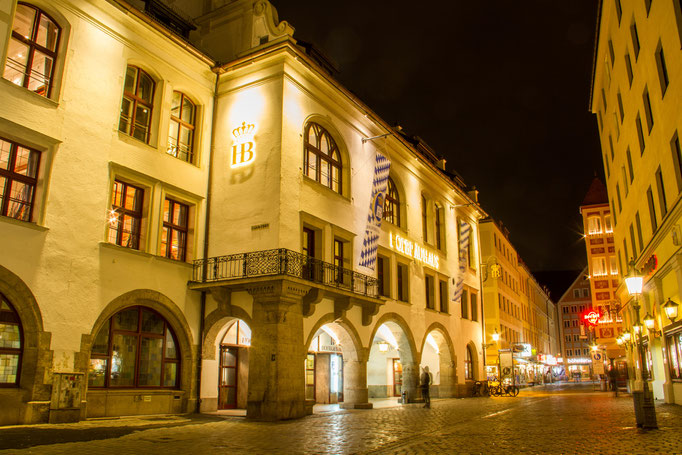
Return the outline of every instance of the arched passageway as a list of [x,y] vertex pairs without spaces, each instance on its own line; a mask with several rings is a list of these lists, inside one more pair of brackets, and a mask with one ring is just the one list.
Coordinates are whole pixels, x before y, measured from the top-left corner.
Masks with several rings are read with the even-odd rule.
[[391,320],[386,320],[377,327],[370,348],[367,370],[367,381],[370,398],[398,397],[406,392],[408,401],[413,401],[420,397],[417,388],[418,384],[419,372],[415,357],[411,334],[398,322]]
[[431,376],[431,395],[437,397],[451,397],[456,396],[457,389],[456,382],[455,358],[454,357],[450,340],[443,328],[435,328],[428,332],[424,340],[421,353],[420,372],[423,368],[428,366]]

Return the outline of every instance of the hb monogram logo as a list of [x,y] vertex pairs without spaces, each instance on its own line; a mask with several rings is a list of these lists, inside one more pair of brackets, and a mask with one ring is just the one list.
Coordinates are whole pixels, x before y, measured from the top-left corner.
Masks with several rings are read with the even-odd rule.
[[231,167],[237,167],[246,165],[252,162],[255,158],[255,144],[254,137],[255,125],[243,122],[241,126],[236,128],[232,132],[234,138],[234,142],[232,148],[232,154]]

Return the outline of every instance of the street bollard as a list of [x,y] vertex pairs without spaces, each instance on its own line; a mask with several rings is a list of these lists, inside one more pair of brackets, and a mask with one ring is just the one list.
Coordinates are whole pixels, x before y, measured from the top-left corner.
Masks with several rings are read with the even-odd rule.
[[401,396],[401,403],[403,404],[407,404],[408,402],[408,394],[407,390],[403,390]]

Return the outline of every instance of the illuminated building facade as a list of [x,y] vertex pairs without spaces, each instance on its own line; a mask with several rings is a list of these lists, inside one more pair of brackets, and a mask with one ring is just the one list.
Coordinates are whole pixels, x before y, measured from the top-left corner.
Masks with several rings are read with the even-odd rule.
[[[682,290],[680,216],[682,212],[682,150],[680,146],[680,134],[682,130],[682,56],[679,51],[682,44],[682,7],[678,1],[642,2],[631,0],[606,0],[601,2],[598,24],[590,107],[596,118],[601,141],[610,210],[613,217],[613,236],[620,276],[620,285],[616,290],[626,333],[634,340],[635,311],[622,279],[628,272],[631,258],[638,272],[645,276],[644,291],[638,301],[641,305],[640,320],[649,315],[653,324],[650,329],[644,328],[643,341],[651,375],[649,381],[655,397],[670,403],[682,404],[682,326],[678,318],[671,318],[662,310],[668,299],[679,305]],[[625,344],[633,381],[630,386],[642,390],[640,359],[629,342]]]
[[[0,210],[0,424],[71,421],[91,417],[245,408],[249,418],[273,420],[302,417],[317,403],[342,403],[345,408],[368,408],[372,397],[402,396],[411,402],[417,399],[420,367],[430,366],[433,396],[464,396],[474,380],[483,378],[478,219],[485,216],[476,197],[426,144],[391,127],[330,76],[331,66],[312,48],[296,43],[291,25],[281,21],[268,1],[186,2],[173,10],[159,2],[38,0],[0,3],[0,66]],[[376,190],[383,178],[385,191]]]
[[592,364],[589,337],[581,317],[592,308],[592,298],[588,271],[586,267],[579,275],[558,301],[557,305],[561,321],[560,323],[561,357],[567,379],[590,378],[592,371]]
[[[555,354],[559,352],[556,304],[550,299],[547,291],[536,280],[521,259],[509,239],[509,231],[500,223],[490,217],[479,222],[481,251],[481,259],[484,269],[482,280],[485,319],[486,363],[488,376],[497,376],[498,350],[503,349],[516,349],[520,351],[522,345],[526,351],[517,354],[518,380],[522,383],[544,382],[556,363]],[[500,337],[498,342],[493,341],[493,335],[497,331]]]

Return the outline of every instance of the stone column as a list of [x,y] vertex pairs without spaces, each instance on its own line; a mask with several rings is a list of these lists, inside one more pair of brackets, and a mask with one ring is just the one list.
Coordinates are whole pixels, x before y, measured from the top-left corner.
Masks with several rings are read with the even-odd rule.
[[346,409],[371,409],[374,405],[368,401],[367,370],[367,356],[363,356],[358,360],[344,358],[343,378],[344,382],[344,400],[340,407]]
[[420,381],[419,380],[420,373],[419,366],[416,362],[406,362],[402,364],[403,371],[402,372],[402,391],[407,391],[408,395],[408,402],[422,401],[421,393],[419,390]]
[[249,355],[249,366],[247,412],[247,418],[269,421],[304,417],[305,413],[305,382],[304,369],[305,349],[303,335],[302,300],[310,288],[304,285],[285,280],[276,280],[249,286],[247,290],[253,297],[252,340]]

